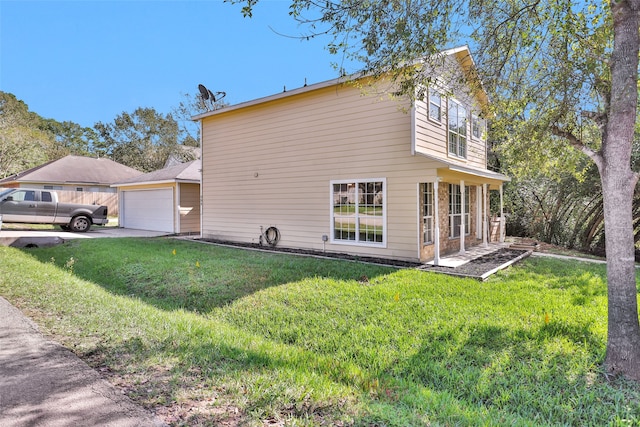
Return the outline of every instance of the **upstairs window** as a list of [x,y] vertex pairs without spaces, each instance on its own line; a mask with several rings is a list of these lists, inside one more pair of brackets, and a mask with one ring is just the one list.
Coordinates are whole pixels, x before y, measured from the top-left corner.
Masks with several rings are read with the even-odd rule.
[[442,99],[441,94],[434,90],[429,89],[429,97],[428,108],[429,118],[434,121],[441,122],[442,111],[441,110],[441,103]]
[[450,99],[448,113],[448,128],[449,154],[466,159],[467,153],[467,111],[465,107],[458,103]]
[[474,139],[483,140],[487,137],[485,135],[486,133],[486,124],[485,120],[475,115],[472,115],[472,135]]
[[378,180],[359,180],[335,181],[331,182],[332,200],[332,242],[337,243],[348,243],[374,245],[381,245],[385,243],[386,213],[385,204],[386,198],[385,189],[386,185],[384,179]]

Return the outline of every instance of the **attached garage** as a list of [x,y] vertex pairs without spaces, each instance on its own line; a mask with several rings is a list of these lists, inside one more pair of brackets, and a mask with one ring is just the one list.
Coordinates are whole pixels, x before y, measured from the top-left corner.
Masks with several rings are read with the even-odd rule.
[[158,231],[174,234],[191,234],[200,233],[200,189],[201,163],[199,159],[195,161],[181,164],[149,173],[126,181],[113,184],[118,189],[119,197],[119,226],[123,228]]
[[174,208],[175,204],[174,199],[173,188],[163,188],[159,189],[148,189],[121,191],[121,203],[120,226],[124,228],[159,231],[174,233]]

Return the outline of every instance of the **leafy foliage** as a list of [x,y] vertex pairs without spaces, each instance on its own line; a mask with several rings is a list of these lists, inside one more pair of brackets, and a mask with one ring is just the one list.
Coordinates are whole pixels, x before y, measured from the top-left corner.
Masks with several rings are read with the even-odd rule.
[[[116,118],[113,123],[96,123],[94,128],[83,127],[71,121],[59,122],[55,120],[43,118],[36,113],[30,111],[27,105],[12,94],[0,91],[0,179],[48,162],[70,155],[108,157],[115,161],[143,171],[150,171],[162,168],[169,157],[173,156],[180,161],[194,160],[197,156],[191,148],[199,146],[199,131],[185,124],[181,125],[174,119],[172,114],[163,115],[150,108],[138,108],[132,113],[123,113]],[[176,109],[182,122],[192,124],[189,117],[199,111],[200,106],[196,97],[191,98],[187,94],[187,100]]]

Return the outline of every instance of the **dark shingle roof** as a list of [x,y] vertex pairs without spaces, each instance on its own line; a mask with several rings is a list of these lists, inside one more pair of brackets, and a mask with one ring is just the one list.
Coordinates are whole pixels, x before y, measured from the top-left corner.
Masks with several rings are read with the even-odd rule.
[[173,166],[148,173],[114,183],[114,186],[159,182],[167,182],[174,181],[200,183],[201,178],[202,160],[194,160],[194,161],[183,163]]
[[113,183],[138,176],[143,173],[137,170],[105,158],[95,158],[71,155],[60,159],[48,162],[17,174],[0,180],[0,184],[12,182],[28,183],[31,182],[44,183],[110,185]]

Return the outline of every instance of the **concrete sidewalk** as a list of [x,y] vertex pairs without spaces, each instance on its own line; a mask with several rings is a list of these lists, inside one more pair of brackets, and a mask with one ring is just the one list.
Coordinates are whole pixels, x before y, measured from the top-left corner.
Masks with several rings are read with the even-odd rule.
[[165,426],[163,422],[133,402],[105,380],[71,352],[60,345],[47,339],[38,331],[37,326],[0,296],[0,425],[4,427],[24,427],[101,426],[126,427]]

